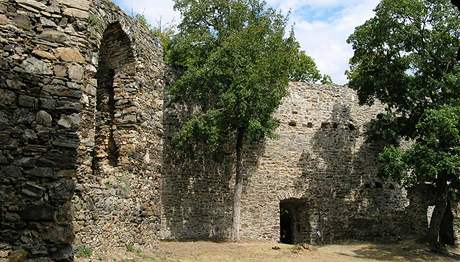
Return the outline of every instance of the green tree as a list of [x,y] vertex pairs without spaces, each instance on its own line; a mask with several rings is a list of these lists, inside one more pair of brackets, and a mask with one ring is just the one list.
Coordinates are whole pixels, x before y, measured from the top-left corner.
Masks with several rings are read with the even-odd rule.
[[168,49],[171,41],[175,34],[175,28],[174,24],[170,23],[172,24],[163,25],[161,20],[160,19],[156,25],[151,25],[143,14],[137,14],[133,17],[138,23],[145,27],[149,29],[151,33],[159,39],[165,51],[166,50]]
[[315,83],[321,80],[321,76],[320,72],[317,68],[315,61],[303,51],[300,51],[297,56],[295,62],[294,67],[290,75],[290,81],[296,81],[310,83]]
[[[458,108],[460,93],[460,66],[456,58],[460,33],[460,21],[458,13],[449,0],[382,0],[376,9],[375,16],[357,28],[347,41],[353,45],[354,55],[350,61],[351,67],[347,74],[350,81],[349,86],[357,91],[361,103],[371,105],[377,99],[386,104],[386,109],[373,124],[373,136],[394,144],[386,147],[379,157],[383,164],[382,174],[395,178],[407,187],[422,183],[431,183],[435,189],[435,209],[429,226],[428,239],[433,252],[439,250],[441,246],[439,240],[441,222],[447,210],[449,191],[458,190],[459,171]],[[412,146],[404,151],[398,144],[403,140],[411,140]]]
[[215,151],[229,143],[234,145],[236,157],[235,180],[233,208],[232,240],[239,240],[240,216],[240,206],[244,175],[242,167],[244,146],[249,143],[262,140],[272,133],[279,123],[271,116],[287,92],[289,76],[298,52],[298,45],[292,33],[286,38],[286,18],[278,12],[268,7],[265,2],[257,0],[205,0],[201,1],[187,0],[175,0],[175,7],[182,15],[183,19],[179,26],[179,32],[172,40],[167,57],[168,62],[179,71],[179,77],[169,89],[172,100],[193,106],[194,112],[190,119],[183,125],[175,138],[178,146],[185,148],[192,143],[206,144],[210,149]]
[[333,84],[333,82],[331,76],[330,76],[326,74],[324,74],[323,76],[322,74],[321,81],[320,79],[321,84],[327,85],[329,84]]
[[156,25],[151,27],[151,30],[154,35],[159,38],[161,42],[164,49],[164,50],[168,50],[172,39],[176,33],[176,27],[174,23],[164,24],[162,23],[161,18],[156,24]]
[[290,74],[290,80],[295,81],[309,83],[314,83],[331,84],[333,83],[331,77],[328,75],[321,75],[314,60],[309,56],[302,49],[298,53],[294,63],[294,66]]

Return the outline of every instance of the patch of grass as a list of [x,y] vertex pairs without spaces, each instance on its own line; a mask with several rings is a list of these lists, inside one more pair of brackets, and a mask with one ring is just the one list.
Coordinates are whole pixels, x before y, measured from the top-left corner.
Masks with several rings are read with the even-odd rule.
[[76,256],[79,257],[84,258],[88,258],[92,256],[92,249],[89,247],[85,245],[78,245],[75,251]]
[[93,26],[94,27],[101,27],[103,26],[103,22],[96,14],[92,13],[91,13],[88,18],[88,21],[89,25]]
[[136,250],[134,246],[135,245],[131,243],[127,243],[129,244],[126,244],[126,249],[127,251],[132,253],[136,252]]
[[126,243],[126,248],[127,252],[135,253],[135,254],[139,256],[143,256],[143,253],[141,249],[134,247],[136,246],[132,243],[128,243],[127,245]]

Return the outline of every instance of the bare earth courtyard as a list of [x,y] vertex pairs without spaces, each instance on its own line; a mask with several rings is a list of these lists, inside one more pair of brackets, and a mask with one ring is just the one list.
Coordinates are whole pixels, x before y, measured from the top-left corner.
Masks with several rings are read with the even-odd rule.
[[351,242],[315,247],[310,247],[310,249],[299,248],[299,246],[262,242],[222,243],[200,241],[198,242],[162,242],[157,251],[150,251],[140,250],[133,246],[128,245],[125,249],[114,250],[108,255],[94,254],[90,257],[83,257],[85,254],[80,254],[76,261],[154,261],[181,262],[203,262],[207,261],[218,262],[249,261],[253,262],[262,261],[267,262],[271,261],[284,262],[290,261],[294,262],[301,261],[326,261],[324,262],[347,261],[460,261],[460,248],[451,248],[448,255],[435,255],[429,252],[424,245],[413,243],[415,242],[403,242],[392,244],[355,243]]

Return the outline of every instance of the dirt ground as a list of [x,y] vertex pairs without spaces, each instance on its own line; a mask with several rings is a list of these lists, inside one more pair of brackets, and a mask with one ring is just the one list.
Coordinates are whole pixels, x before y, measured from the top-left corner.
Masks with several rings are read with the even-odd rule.
[[159,250],[153,251],[140,250],[130,246],[125,249],[115,250],[108,255],[94,255],[89,258],[77,257],[77,261],[118,261],[122,262],[133,261],[154,261],[177,262],[256,262],[260,261],[267,262],[338,262],[369,261],[460,261],[460,248],[451,248],[448,255],[435,255],[429,252],[425,246],[411,242],[402,242],[395,244],[347,243],[314,247],[307,246],[302,249],[298,246],[261,242],[227,243],[220,243],[199,241],[197,242],[161,242]]

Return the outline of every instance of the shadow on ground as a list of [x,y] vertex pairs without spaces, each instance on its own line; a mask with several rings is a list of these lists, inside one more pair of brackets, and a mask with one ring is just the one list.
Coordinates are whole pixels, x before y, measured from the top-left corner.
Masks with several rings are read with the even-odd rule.
[[433,254],[422,244],[407,242],[389,245],[383,244],[378,244],[360,245],[348,252],[337,252],[338,255],[349,257],[377,261],[460,261],[460,250],[458,249],[450,248],[446,254]]

